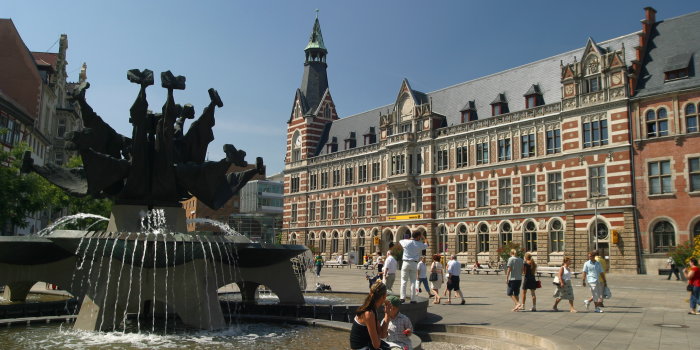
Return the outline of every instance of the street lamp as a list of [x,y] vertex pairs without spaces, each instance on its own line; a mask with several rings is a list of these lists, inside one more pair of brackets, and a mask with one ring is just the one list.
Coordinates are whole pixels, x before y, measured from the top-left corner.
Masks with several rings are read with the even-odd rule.
[[597,216],[598,202],[600,199],[600,193],[598,192],[592,192],[589,201],[592,201],[594,205],[594,212],[595,244],[595,249],[597,253],[598,251],[598,220]]
[[443,247],[441,243],[447,243],[445,242],[441,242],[441,236],[444,234],[442,233],[446,234],[447,228],[446,229],[447,215],[447,210],[446,203],[445,203],[442,209],[443,217],[443,226],[441,231],[438,235],[438,254],[440,254]]

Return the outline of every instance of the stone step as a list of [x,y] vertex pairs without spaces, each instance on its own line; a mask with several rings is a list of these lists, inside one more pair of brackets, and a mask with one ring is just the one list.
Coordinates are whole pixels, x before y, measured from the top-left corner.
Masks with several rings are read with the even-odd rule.
[[452,344],[467,345],[477,346],[485,349],[498,350],[540,350],[546,348],[521,344],[502,338],[497,338],[477,335],[442,332],[419,333],[415,333],[420,336],[423,342],[444,342]]

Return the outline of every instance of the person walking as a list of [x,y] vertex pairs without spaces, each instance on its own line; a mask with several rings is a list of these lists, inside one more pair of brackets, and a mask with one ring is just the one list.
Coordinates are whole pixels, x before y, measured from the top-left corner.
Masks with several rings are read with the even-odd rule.
[[507,262],[506,276],[507,294],[512,300],[514,304],[512,311],[519,311],[522,307],[518,299],[522,280],[523,260],[517,256],[517,253],[515,249],[511,249],[510,253],[510,257]]
[[447,304],[451,304],[452,291],[458,294],[461,299],[461,305],[465,305],[465,299],[461,290],[460,289],[460,276],[461,264],[457,260],[456,255],[452,255],[450,260],[447,265],[447,272],[449,276],[446,284],[448,292],[447,298],[448,298]]
[[583,269],[582,286],[585,287],[587,283],[591,291],[591,298],[584,300],[584,304],[588,310],[591,302],[593,302],[595,306],[595,312],[602,313],[602,303],[603,293],[605,286],[605,274],[600,263],[595,260],[597,253],[596,251],[590,251],[588,255],[589,260],[584,263]]
[[421,256],[420,260],[417,266],[418,276],[417,274],[418,282],[418,293],[422,292],[421,288],[421,284],[425,289],[427,294],[428,292],[430,298],[432,296],[428,282],[427,274],[427,270],[425,262],[425,257]]
[[700,302],[700,270],[698,266],[698,261],[696,257],[691,257],[689,262],[690,266],[683,269],[684,276],[685,276],[689,283],[688,286],[690,293],[690,310],[687,314],[698,315],[697,307]]
[[387,290],[393,294],[393,287],[395,280],[398,267],[398,263],[396,259],[391,255],[391,251],[387,251],[387,256],[385,261],[383,265],[383,275],[384,283],[386,284]]
[[316,268],[316,276],[320,278],[320,274],[322,267],[324,263],[323,258],[320,253],[315,257],[314,262],[314,264]]
[[402,264],[401,271],[401,285],[400,298],[402,302],[405,302],[406,296],[406,287],[410,287],[410,295],[411,303],[416,303],[415,298],[416,290],[417,264],[423,250],[428,249],[428,243],[425,242],[425,237],[421,231],[414,231],[412,234],[412,239],[404,239],[399,242],[403,248]]
[[667,263],[670,267],[670,269],[667,280],[670,280],[672,275],[676,274],[675,275],[677,281],[680,280],[679,274],[679,270],[676,264],[674,259],[670,256],[667,261]]
[[384,261],[383,256],[379,253],[374,253],[377,255],[375,256],[377,269],[379,274],[383,272]]
[[562,299],[568,300],[570,305],[570,313],[576,313],[577,311],[574,307],[574,294],[573,287],[571,281],[571,277],[572,275],[569,266],[571,259],[568,257],[564,257],[562,264],[557,274],[557,279],[558,283],[554,283],[557,289],[554,295],[555,300],[554,305],[552,308],[554,312],[559,311],[557,307],[559,303]]
[[434,296],[433,304],[440,304],[440,296],[439,291],[442,286],[444,279],[444,275],[443,266],[440,261],[442,256],[436,254],[432,256],[433,261],[430,268],[432,278],[435,280],[430,281],[431,287],[433,291],[433,298]]
[[536,292],[537,286],[536,273],[537,265],[533,258],[531,253],[527,252],[524,257],[525,257],[524,261],[523,270],[524,282],[522,286],[523,292],[522,296],[521,309],[524,309],[528,290],[531,290],[532,302],[533,305],[531,309],[532,312],[536,312]]

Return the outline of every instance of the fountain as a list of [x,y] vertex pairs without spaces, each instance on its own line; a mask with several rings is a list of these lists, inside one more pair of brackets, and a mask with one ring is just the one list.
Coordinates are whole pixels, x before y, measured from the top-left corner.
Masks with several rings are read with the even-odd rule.
[[80,305],[74,328],[82,330],[125,330],[127,314],[150,317],[151,321],[138,319],[138,328],[154,330],[156,317],[164,318],[166,332],[169,318],[175,315],[187,326],[208,330],[223,328],[226,324],[217,291],[220,287],[235,283],[240,290],[243,302],[254,302],[258,285],[264,285],[278,296],[281,304],[304,304],[303,298],[291,259],[306,250],[304,246],[258,244],[239,234],[186,233],[185,211],[179,202],[194,196],[214,210],[220,208],[253,176],[264,173],[263,160],[257,157],[255,168],[236,173],[229,173],[231,165],[246,167],[245,152],[228,144],[224,146],[225,158],[219,161],[205,160],[208,144],[213,140],[214,110],[224,106],[216,90],[209,89],[210,103],[184,133],[186,119],[194,119],[194,110],[191,105],[180,106],[174,102],[174,90],[184,90],[186,78],[167,71],[161,74],[162,86],[167,89],[167,99],[160,114],[148,110],[146,88],[154,83],[152,70],[130,70],[126,77],[141,88],[130,110],[130,123],[134,126],[131,137],[119,134],[100,118],[86,102],[85,94],[90,84],[82,83],[73,94],[80,109],[85,128],[66,136],[67,143],[82,156],[84,167],[67,169],[51,165],[36,166],[28,152],[24,155],[22,172],[34,171],[72,195],[113,198],[114,204],[106,231],[48,230],[40,236],[18,237],[0,237],[0,285],[5,285],[5,299],[23,301],[34,282],[43,281],[58,285],[76,297]]

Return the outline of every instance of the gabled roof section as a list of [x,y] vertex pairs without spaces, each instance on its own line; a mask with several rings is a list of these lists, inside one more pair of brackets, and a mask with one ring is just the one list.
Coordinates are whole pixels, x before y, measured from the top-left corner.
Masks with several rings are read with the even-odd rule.
[[496,104],[501,104],[499,103],[507,104],[508,102],[506,98],[505,93],[498,93],[496,97],[491,103],[491,105]]
[[592,51],[600,55],[604,54],[604,49],[603,49],[590,37],[588,37],[585,49],[584,50],[582,57],[586,57]]
[[460,112],[469,111],[475,111],[476,109],[475,101],[473,100],[469,101],[468,101],[462,109],[460,109]]
[[38,67],[39,66],[49,67],[53,70],[56,70],[57,66],[58,57],[58,53],[38,52],[32,52],[32,55]]
[[296,106],[298,100],[301,108],[301,115],[304,116],[308,110],[308,105],[304,96],[300,89],[297,89],[295,94],[295,98],[294,98],[290,116],[288,123],[292,121],[294,117],[294,113]]
[[[700,12],[695,12],[678,17],[657,22],[653,28],[650,36],[647,53],[646,53],[634,98],[659,94],[679,90],[693,88],[700,88],[700,78],[698,74],[700,70]],[[665,81],[665,73],[683,66],[688,67],[688,77],[671,81]]]
[[410,84],[406,78],[404,78],[400,89],[395,100],[395,105],[398,105],[402,100],[403,94],[408,94],[412,101],[417,105],[423,104],[428,102],[428,95],[424,93],[417,90],[413,90],[410,85]]
[[542,92],[541,92],[538,84],[533,84],[527,91],[523,96],[538,95],[542,95]]
[[317,116],[322,115],[318,113],[322,113],[321,107],[323,104],[323,100],[324,102],[327,97],[333,98],[330,96],[330,92],[329,88],[326,88],[320,100],[319,104],[318,104],[313,112],[313,114]]

